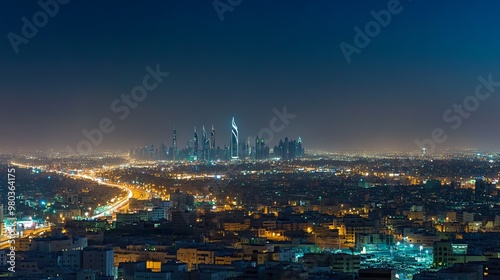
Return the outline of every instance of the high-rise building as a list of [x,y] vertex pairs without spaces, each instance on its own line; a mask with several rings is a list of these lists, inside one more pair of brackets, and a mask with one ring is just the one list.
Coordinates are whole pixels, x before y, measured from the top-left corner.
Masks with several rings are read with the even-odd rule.
[[302,143],[302,139],[299,135],[299,137],[297,141],[297,146],[296,153],[297,151],[296,157],[300,158],[303,157],[304,153],[303,145]]
[[247,142],[243,141],[239,141],[239,148],[238,152],[239,154],[238,158],[240,158],[242,159],[247,157],[248,155],[248,149]]
[[280,140],[277,146],[274,147],[274,152],[275,156],[279,157],[283,160],[294,160],[295,158],[299,158],[303,156],[304,152],[304,149],[302,145],[302,138],[298,137],[300,138],[296,141],[297,140],[290,140],[287,136],[284,140]]
[[167,148],[163,142],[162,141],[159,151],[160,151],[159,154],[159,159],[162,160],[167,159],[168,152]]
[[198,135],[196,129],[196,125],[194,128],[193,149],[193,160],[198,160],[198,146],[199,148],[198,141]]
[[173,157],[172,157],[174,161],[178,159],[177,156],[178,149],[177,148],[177,136],[175,127],[174,126],[173,132],[172,139]]
[[260,138],[257,136],[255,140],[255,141],[254,158],[259,161],[261,152],[260,147]]
[[239,131],[237,125],[236,125],[234,117],[232,119],[231,142],[230,151],[230,159],[238,159],[239,157]]
[[203,161],[207,161],[209,160],[210,148],[210,138],[208,138],[208,136],[204,126],[203,125],[202,140],[202,154],[201,158]]
[[155,159],[155,148],[154,144],[151,144],[149,152],[150,156],[149,154],[149,159]]
[[[209,162],[217,160],[224,160],[245,159],[249,158],[258,160],[267,159],[271,156],[285,160],[293,160],[304,156],[304,149],[301,136],[296,141],[287,137],[283,139],[273,148],[266,146],[265,140],[263,136],[256,137],[255,140],[250,138],[246,141],[241,141],[239,135],[239,129],[233,116],[232,121],[230,144],[222,146],[216,146],[215,129],[213,123],[211,129],[210,136],[204,125],[202,128],[202,139],[199,139],[196,125],[194,128],[194,133],[193,137],[189,137],[185,146],[178,143],[176,127],[174,126],[172,132],[171,145],[166,145],[162,142],[138,147],[130,150],[129,154],[131,158],[143,160],[185,160],[205,162]],[[482,185],[478,185],[476,193],[478,197],[486,197],[482,190]],[[488,189],[487,193],[493,192]],[[490,183],[488,186],[495,186]]]
[[268,158],[268,153],[269,155],[268,149],[265,145],[265,142],[264,137],[259,138],[257,135],[255,142],[254,157],[257,160],[265,159]]
[[484,200],[491,196],[495,191],[496,186],[484,180],[483,177],[478,177],[476,180],[475,184],[475,188],[474,192],[475,196],[475,200],[478,201]]
[[213,124],[212,127],[210,141],[210,160],[215,160],[216,158],[216,154],[215,137],[215,130]]
[[283,160],[289,160],[289,150],[290,146],[289,145],[289,141],[288,137],[285,137],[283,144],[282,157]]
[[96,272],[97,275],[108,276],[113,276],[114,253],[112,248],[98,247],[88,247],[83,250],[82,259],[82,268],[91,270]]

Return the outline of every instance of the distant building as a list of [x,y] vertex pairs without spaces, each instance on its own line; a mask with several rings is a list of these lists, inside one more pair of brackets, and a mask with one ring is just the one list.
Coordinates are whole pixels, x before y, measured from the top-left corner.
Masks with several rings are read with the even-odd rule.
[[[437,272],[437,279],[453,279],[476,280],[482,280],[484,276],[484,265],[480,264],[456,264],[452,267],[446,268],[447,269],[442,269]],[[487,278],[492,279],[496,278],[490,277]]]
[[194,270],[198,269],[198,265],[203,264],[215,264],[215,251],[201,250],[194,248],[179,248],[177,251],[177,260],[187,264],[188,270]]
[[333,272],[354,273],[360,269],[361,257],[360,255],[344,254],[346,253],[336,254],[327,254],[312,253],[308,254],[305,254],[301,260],[305,267],[310,269],[314,269],[320,267],[329,267]]
[[61,237],[54,237],[40,238],[36,238],[31,241],[30,250],[40,252],[57,252],[73,250],[82,250],[87,247],[87,237],[76,237],[70,238],[66,236]]
[[96,272],[97,275],[108,276],[113,276],[114,260],[113,248],[97,247],[89,247],[83,250],[82,259],[82,268],[91,270]]
[[487,259],[484,255],[474,255],[468,253],[468,244],[462,243],[456,243],[452,241],[438,241],[434,243],[433,250],[433,258],[434,262],[433,266],[437,268],[443,268],[452,267],[456,264],[464,264],[470,262],[482,261],[486,261]]
[[230,159],[238,159],[239,157],[239,131],[237,125],[236,125],[234,117],[233,116],[232,123],[231,137],[230,148]]
[[174,127],[172,135],[172,159],[175,160],[173,161],[178,160],[178,154],[177,139],[177,135],[175,127]]
[[82,265],[82,251],[63,251],[62,254],[61,261],[63,266],[67,267],[73,270],[77,270],[81,269]]
[[496,186],[491,183],[484,181],[483,177],[478,177],[475,182],[475,186],[474,193],[476,202],[477,201],[483,201],[485,200],[495,192],[495,190]]
[[137,271],[139,272],[135,272],[133,280],[171,280],[171,273],[165,272],[161,272],[143,271]]
[[208,161],[210,152],[209,153],[210,147],[210,138],[208,138],[208,136],[204,126],[203,125],[202,132],[202,141],[201,160],[204,161]]
[[181,234],[188,234],[193,232],[196,223],[196,219],[197,217],[196,212],[182,211],[173,211],[172,214],[172,221],[173,229],[174,233]]
[[265,147],[265,141],[264,137],[259,138],[258,135],[255,140],[254,157],[254,159],[258,160],[267,159],[269,156],[269,149],[266,145]]
[[489,279],[500,279],[500,258],[489,258],[487,264],[488,271],[487,275]]
[[126,224],[132,224],[139,223],[141,220],[140,213],[117,213],[116,216],[116,223],[117,225]]
[[285,139],[281,139],[278,144],[278,145],[274,147],[273,152],[274,150],[274,157],[278,157],[282,159],[283,160],[293,160],[297,158],[301,158],[302,157],[304,153],[304,149],[302,143],[302,137],[301,139],[300,136],[298,140],[294,140],[290,139],[286,136]]
[[7,250],[4,250],[0,251],[0,267],[3,267],[7,265],[7,252],[8,254]]
[[82,270],[74,272],[63,274],[63,279],[68,280],[93,280],[98,279],[100,278],[96,278],[96,273],[90,270]]
[[378,220],[369,220],[357,215],[346,215],[343,219],[345,230],[345,238],[347,243],[356,243],[356,241],[358,234],[362,234],[377,233],[379,228],[379,224]]
[[395,270],[376,268],[371,268],[367,269],[363,269],[359,270],[358,275],[358,280],[395,280],[396,278],[396,274]]
[[214,161],[212,160],[216,160],[216,154],[215,129],[213,125],[212,126],[210,138],[210,145],[209,150],[210,148],[209,155],[209,160]]
[[194,130],[193,145],[193,150],[192,159],[194,160],[198,160],[199,155],[198,148],[198,135],[195,126]]

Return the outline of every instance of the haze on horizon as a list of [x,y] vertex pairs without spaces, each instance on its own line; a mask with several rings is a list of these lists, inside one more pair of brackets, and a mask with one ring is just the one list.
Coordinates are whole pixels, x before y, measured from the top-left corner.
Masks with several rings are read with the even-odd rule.
[[[138,1],[114,3],[95,1],[73,1],[61,6],[57,14],[15,53],[7,35],[11,32],[21,34],[23,25],[22,16],[31,19],[40,8],[36,1],[3,1],[0,28],[4,36],[0,43],[0,95],[2,102],[0,113],[0,150],[73,147],[84,138],[82,131],[98,128],[101,119],[110,118],[116,127],[112,133],[106,134],[98,149],[127,149],[138,146],[164,143],[171,146],[172,128],[176,126],[179,146],[183,146],[192,136],[195,125],[200,134],[203,124],[208,132],[214,124],[217,135],[217,145],[229,144],[231,118],[235,117],[243,139],[253,137],[275,117],[274,108],[280,111],[286,106],[288,113],[296,115],[282,131],[275,132],[273,146],[279,138],[301,136],[307,149],[333,150],[347,148],[388,148],[417,150],[415,139],[429,138],[434,128],[442,128],[448,139],[437,148],[464,147],[498,150],[500,146],[499,113],[500,87],[453,130],[453,122],[444,122],[443,114],[475,93],[480,76],[500,82],[500,34],[497,1],[400,1],[401,13],[392,15],[390,23],[348,62],[339,46],[343,41],[354,46],[355,26],[362,28],[374,18],[371,12],[386,9],[390,1],[284,1],[244,0],[220,20],[212,1],[150,1],[146,4]],[[143,83],[147,66],[171,73],[122,120],[109,107],[114,101]]]

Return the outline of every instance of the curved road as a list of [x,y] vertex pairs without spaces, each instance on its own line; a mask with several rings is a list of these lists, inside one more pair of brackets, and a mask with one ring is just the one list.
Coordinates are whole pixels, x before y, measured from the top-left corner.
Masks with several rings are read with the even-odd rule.
[[[104,217],[106,212],[114,212],[122,208],[128,204],[130,198],[144,199],[148,199],[149,195],[146,191],[117,184],[105,182],[97,178],[86,175],[72,174],[56,170],[49,170],[50,172],[54,172],[60,174],[71,177],[76,177],[97,182],[98,184],[112,187],[116,187],[129,193],[125,198],[110,205],[105,213],[104,211],[88,218],[92,219]],[[9,164],[23,168],[34,168],[34,166],[30,166],[12,162]]]

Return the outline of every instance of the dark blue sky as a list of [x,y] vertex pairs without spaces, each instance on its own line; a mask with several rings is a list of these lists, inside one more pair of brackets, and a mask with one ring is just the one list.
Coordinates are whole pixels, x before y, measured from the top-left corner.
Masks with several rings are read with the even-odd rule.
[[[441,127],[449,137],[439,148],[462,146],[499,149],[500,145],[499,113],[500,87],[454,131],[443,119],[444,112],[474,93],[480,75],[500,81],[500,1],[488,1],[401,1],[402,11],[392,17],[391,22],[358,54],[353,54],[348,64],[338,44],[345,42],[353,45],[354,27],[364,28],[373,18],[369,11],[387,9],[387,1],[305,1],[291,0],[283,1],[245,0],[220,20],[210,0],[160,1],[73,1],[61,6],[59,12],[15,53],[6,35],[11,31],[21,36],[22,16],[32,20],[34,13],[41,10],[36,1],[1,1],[0,80],[0,149],[27,147],[41,148],[75,146],[84,137],[80,131],[96,128],[102,118],[109,117],[116,126],[115,131],[105,135],[101,148],[124,148],[163,141],[169,146],[172,127],[176,125],[181,145],[192,135],[193,127],[216,125],[218,146],[228,143],[231,117],[235,117],[243,137],[255,136],[260,129],[267,127],[274,115],[272,109],[287,106],[288,112],[298,115],[277,137],[303,137],[306,148],[331,149],[365,147],[378,147],[416,149],[414,139],[430,138],[432,129]],[[122,121],[110,109],[111,102],[142,83],[146,65],[157,66],[171,75]]]

